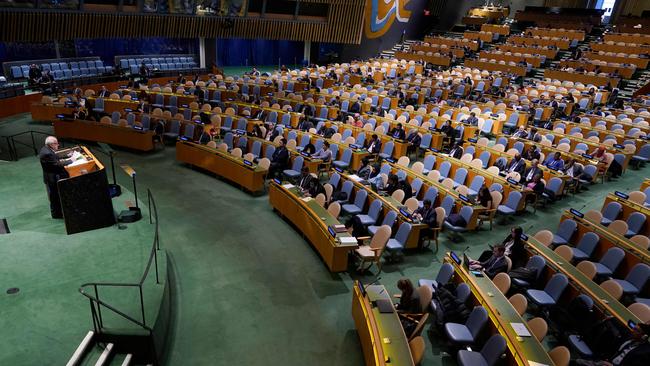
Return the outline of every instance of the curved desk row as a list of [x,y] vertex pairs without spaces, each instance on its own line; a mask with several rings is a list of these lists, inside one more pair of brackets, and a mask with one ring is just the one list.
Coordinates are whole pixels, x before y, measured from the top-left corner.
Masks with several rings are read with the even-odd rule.
[[341,223],[313,199],[308,197],[302,197],[299,188],[290,184],[279,184],[274,181],[269,185],[269,202],[279,215],[288,219],[318,252],[331,272],[340,272],[348,270],[348,254],[359,246],[356,242],[348,244],[341,242],[341,238],[352,238],[347,231],[339,233],[334,232],[334,237],[330,232],[330,228]]

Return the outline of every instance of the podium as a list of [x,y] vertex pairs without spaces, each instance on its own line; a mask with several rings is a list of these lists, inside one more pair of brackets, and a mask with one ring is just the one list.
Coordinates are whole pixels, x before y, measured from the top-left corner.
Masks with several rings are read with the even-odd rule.
[[57,182],[67,235],[106,227],[114,225],[116,221],[111,200],[106,170],[102,163],[84,146],[76,146],[71,148],[58,151],[57,155],[67,155],[71,153],[81,154],[82,158],[65,167],[70,177]]

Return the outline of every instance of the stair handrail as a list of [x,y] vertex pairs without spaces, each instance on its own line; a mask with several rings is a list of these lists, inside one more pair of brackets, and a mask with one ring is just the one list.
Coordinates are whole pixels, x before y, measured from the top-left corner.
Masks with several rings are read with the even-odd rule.
[[[150,224],[154,224],[154,236],[148,261],[144,271],[138,282],[91,282],[85,283],[80,286],[79,291],[82,295],[89,299],[93,324],[96,332],[100,332],[103,327],[103,320],[101,312],[103,307],[131,322],[143,328],[151,333],[154,329],[147,324],[145,314],[144,299],[142,287],[150,271],[152,264],[154,265],[156,278],[156,284],[160,283],[159,278],[157,253],[160,248],[158,215],[155,200],[149,188],[147,192],[149,211],[149,216]],[[141,316],[140,320],[136,319],[103,300],[100,297],[98,289],[103,287],[134,287],[138,288],[139,292]],[[90,286],[94,292],[87,291]]]

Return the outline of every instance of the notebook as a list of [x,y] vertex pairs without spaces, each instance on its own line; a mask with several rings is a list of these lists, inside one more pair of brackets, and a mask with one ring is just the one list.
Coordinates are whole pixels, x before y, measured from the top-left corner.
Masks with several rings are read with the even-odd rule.
[[529,337],[532,335],[531,334],[527,328],[524,323],[510,323],[512,327],[515,331],[518,336],[523,337]]

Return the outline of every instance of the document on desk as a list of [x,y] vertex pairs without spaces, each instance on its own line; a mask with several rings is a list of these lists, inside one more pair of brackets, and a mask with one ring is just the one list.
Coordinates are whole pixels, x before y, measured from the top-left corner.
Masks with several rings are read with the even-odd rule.
[[286,189],[291,189],[295,187],[293,184],[283,184],[282,187]]
[[540,363],[533,361],[528,360],[528,362],[529,366],[549,366],[546,364]]
[[359,182],[363,179],[361,178],[355,174],[350,175],[348,177],[352,180],[356,182]]
[[305,202],[309,202],[314,199],[311,197],[302,197],[301,199]]
[[523,337],[529,337],[532,335],[526,327],[524,323],[510,323],[512,327],[515,331],[518,336]]
[[82,154],[75,150],[70,158],[73,162],[68,166],[75,166],[83,164],[88,162],[88,161]]
[[350,236],[348,237],[339,237],[338,239],[341,244],[346,245],[354,245],[358,244],[356,237]]

